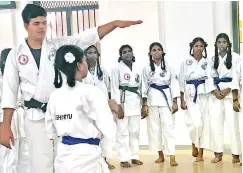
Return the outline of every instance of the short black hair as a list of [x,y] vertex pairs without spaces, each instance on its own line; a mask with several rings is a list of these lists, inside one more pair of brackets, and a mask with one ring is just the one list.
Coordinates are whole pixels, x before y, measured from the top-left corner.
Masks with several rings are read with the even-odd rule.
[[47,15],[47,14],[46,10],[42,7],[37,5],[31,4],[27,4],[23,10],[22,13],[22,18],[24,22],[24,23],[29,24],[29,23],[33,17],[34,18],[35,18],[39,16],[43,16],[46,17]]

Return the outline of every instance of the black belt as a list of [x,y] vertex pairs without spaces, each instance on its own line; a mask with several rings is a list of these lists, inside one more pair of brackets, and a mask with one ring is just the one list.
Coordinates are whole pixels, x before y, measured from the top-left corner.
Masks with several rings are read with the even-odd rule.
[[44,112],[46,112],[47,104],[48,103],[43,103],[36,100],[32,98],[28,101],[24,101],[24,106],[28,108],[36,108],[40,109]]

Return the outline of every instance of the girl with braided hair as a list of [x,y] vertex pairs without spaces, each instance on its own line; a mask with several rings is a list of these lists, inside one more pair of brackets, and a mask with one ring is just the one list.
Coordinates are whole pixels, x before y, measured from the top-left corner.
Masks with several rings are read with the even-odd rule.
[[[170,156],[170,166],[176,166],[178,165],[175,159],[175,143],[176,141],[174,113],[178,111],[177,99],[180,95],[180,90],[178,80],[172,68],[170,67],[165,59],[165,54],[162,45],[159,43],[155,42],[150,45],[149,49],[149,53],[150,63],[145,66],[142,73],[142,95],[143,99],[142,112],[142,116],[143,118],[147,117],[147,124],[149,147],[150,151],[157,151],[160,157],[154,162],[159,163],[164,162],[164,158],[163,149],[165,149],[165,154]],[[163,146],[163,136],[165,146]]]
[[235,112],[239,112],[239,104],[238,95],[239,85],[237,73],[237,65],[240,60],[239,55],[231,51],[231,44],[228,35],[224,33],[220,33],[216,38],[215,47],[215,55],[212,59],[210,64],[211,70],[211,75],[214,80],[214,88],[213,93],[210,97],[210,106],[212,106],[210,110],[210,122],[211,146],[211,150],[214,151],[215,157],[211,162],[216,163],[222,160],[223,153],[224,147],[224,120],[227,124],[230,137],[231,151],[233,156],[232,163],[240,163],[239,155],[241,152],[240,138],[239,129],[239,123],[238,125],[239,117]]
[[203,162],[203,152],[204,148],[209,148],[209,141],[208,110],[208,106],[209,94],[211,91],[210,87],[213,81],[208,70],[208,65],[207,52],[206,50],[207,44],[202,37],[195,37],[190,44],[190,49],[189,54],[191,55],[184,59],[181,65],[179,76],[180,89],[181,95],[181,107],[185,112],[185,122],[188,128],[190,137],[192,141],[192,153],[193,157],[196,157],[196,162]]
[[132,164],[141,165],[144,163],[139,160],[139,138],[140,130],[141,108],[141,71],[134,62],[135,62],[135,58],[133,54],[133,48],[129,45],[122,45],[119,50],[120,57],[118,60],[119,63],[113,68],[111,75],[111,98],[117,102],[119,108],[118,109],[117,127],[116,144],[121,167],[126,168],[131,167],[129,161],[130,159]]
[[[115,100],[110,100],[108,90],[110,87],[110,78],[108,72],[102,67],[101,66],[99,56],[100,58],[100,54],[96,46],[94,45],[90,45],[84,52],[85,54],[87,59],[88,69],[88,73],[86,78],[82,81],[87,84],[92,84],[98,87],[105,95],[108,101],[113,101]],[[110,164],[106,161],[110,170],[115,168],[115,166]],[[102,142],[101,140],[101,144],[102,146]]]

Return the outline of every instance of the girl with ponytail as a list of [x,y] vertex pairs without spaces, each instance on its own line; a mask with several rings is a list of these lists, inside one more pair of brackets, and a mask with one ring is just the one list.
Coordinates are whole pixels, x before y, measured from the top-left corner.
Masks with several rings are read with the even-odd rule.
[[195,37],[189,45],[190,47],[189,56],[182,61],[179,76],[180,89],[181,95],[181,107],[185,112],[185,122],[188,127],[189,133],[192,143],[192,156],[196,158],[196,162],[203,162],[203,152],[204,148],[209,148],[208,142],[209,143],[207,131],[208,119],[207,120],[208,114],[208,107],[209,107],[208,103],[209,97],[208,95],[210,91],[210,84],[213,83],[213,79],[210,77],[210,73],[208,71],[209,63],[207,57],[207,52],[206,50],[207,44],[202,37]]
[[[57,136],[61,137],[62,141],[58,144],[57,153],[55,160],[55,172],[59,173],[94,172],[101,173],[104,172],[109,172],[107,164],[102,157],[112,158],[112,146],[115,135],[115,124],[113,120],[113,116],[111,112],[106,98],[101,90],[92,85],[83,83],[82,80],[87,76],[88,68],[83,51],[79,47],[72,45],[66,45],[61,47],[56,51],[55,66],[54,64],[55,74],[54,85],[57,88],[50,96],[45,117],[46,131],[49,138],[53,139]],[[106,147],[100,145],[100,141],[106,144]],[[73,160],[72,164],[69,160]],[[78,160],[74,158],[79,158]]]
[[159,43],[155,42],[150,45],[149,50],[149,64],[144,67],[142,74],[142,96],[143,100],[142,111],[142,118],[147,117],[147,124],[149,144],[149,149],[154,151],[158,151],[159,157],[155,162],[158,163],[164,162],[164,160],[162,136],[164,136],[165,142],[164,140],[166,154],[170,155],[170,166],[176,166],[178,165],[175,159],[175,122],[172,114],[178,111],[177,99],[180,95],[180,90],[178,81],[176,76],[172,68],[168,64],[165,58],[165,54],[162,45]]
[[241,153],[239,130],[238,122],[239,120],[239,115],[238,113],[240,109],[239,104],[238,96],[239,84],[239,79],[240,77],[237,73],[237,67],[240,62],[240,58],[238,54],[231,51],[232,47],[230,40],[228,35],[224,33],[220,33],[216,38],[215,45],[215,54],[211,62],[211,75],[214,80],[214,88],[213,93],[210,98],[212,108],[210,112],[210,134],[212,135],[211,139],[211,150],[214,151],[215,157],[211,162],[216,163],[222,160],[223,153],[224,147],[223,139],[224,125],[224,119],[228,125],[228,129],[230,133],[231,149],[233,158],[231,163],[239,163],[240,161],[239,156]]

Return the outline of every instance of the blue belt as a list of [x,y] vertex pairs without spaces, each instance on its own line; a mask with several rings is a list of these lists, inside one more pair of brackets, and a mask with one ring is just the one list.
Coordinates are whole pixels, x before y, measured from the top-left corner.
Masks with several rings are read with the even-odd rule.
[[228,83],[226,82],[231,82],[232,80],[232,78],[228,78],[228,77],[223,78],[215,77],[214,80],[214,84],[217,88],[219,92],[220,90],[220,89],[218,85],[219,83],[223,82]]
[[195,79],[197,80],[192,80],[186,81],[186,84],[193,84],[195,87],[195,92],[193,100],[193,101],[195,104],[197,99],[198,93],[198,86],[201,84],[205,83],[205,80],[201,80]]
[[150,86],[150,87],[158,90],[161,91],[165,98],[167,105],[171,112],[170,104],[169,106],[169,104],[168,99],[164,91],[164,89],[168,89],[169,87],[169,85],[164,85],[160,86],[156,84],[152,83]]
[[76,138],[69,136],[63,136],[62,139],[62,143],[68,145],[72,145],[79,144],[83,143],[93,145],[99,145],[100,141],[100,139],[96,138],[87,138],[89,139]]

